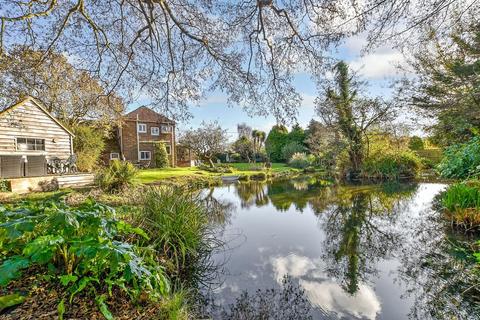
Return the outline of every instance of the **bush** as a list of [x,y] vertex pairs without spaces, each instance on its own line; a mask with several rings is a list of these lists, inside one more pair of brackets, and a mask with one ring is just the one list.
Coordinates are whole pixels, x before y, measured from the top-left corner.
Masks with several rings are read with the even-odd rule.
[[135,224],[147,232],[150,240],[144,240],[145,244],[151,246],[163,255],[162,259],[173,263],[166,269],[172,277],[186,277],[195,275],[196,263],[209,254],[212,247],[213,238],[209,237],[210,230],[207,209],[197,195],[175,187],[154,187],[146,190],[142,200],[142,208],[140,213],[133,216]]
[[201,164],[198,166],[197,167],[198,169],[214,173],[231,173],[233,172],[231,168],[226,164],[217,164],[212,167],[207,165]]
[[365,160],[361,169],[361,177],[369,179],[388,179],[411,178],[415,177],[418,171],[421,167],[421,160],[413,152],[403,151],[398,154],[376,154],[370,157]]
[[96,184],[103,190],[108,192],[121,191],[133,185],[138,172],[137,168],[129,162],[123,162],[119,160],[112,160],[107,168],[105,168],[98,172],[95,178]]
[[165,143],[161,142],[155,144],[155,158],[154,156],[155,162],[155,166],[158,168],[164,168],[169,167],[169,157],[166,148]]
[[450,186],[442,195],[441,200],[442,205],[446,211],[447,216],[453,224],[464,227],[468,229],[475,228],[480,226],[480,183],[459,183]]
[[419,150],[423,150],[424,148],[424,144],[423,139],[417,136],[414,136],[410,138],[409,145],[409,149],[416,151]]
[[8,180],[4,179],[0,179],[0,192],[9,192],[11,189],[10,182]]
[[297,153],[293,154],[289,161],[289,166],[294,167],[292,168],[304,169],[310,166],[312,162],[312,158],[307,156],[305,153]]
[[74,131],[75,135],[74,142],[74,151],[77,157],[77,167],[79,171],[87,172],[91,172],[98,164],[101,155],[105,147],[104,137],[103,134],[94,128],[85,125],[81,125],[76,127]]
[[144,231],[115,218],[115,211],[108,207],[89,201],[77,208],[73,208],[59,202],[23,203],[15,207],[0,207],[3,213],[0,218],[0,225],[3,231],[0,236],[4,258],[0,267],[0,286],[6,286],[13,280],[21,278],[23,271],[30,269],[37,273],[45,273],[44,278],[57,284],[57,287],[65,288],[66,296],[58,304],[59,319],[62,318],[67,303],[72,304],[72,299],[80,293],[95,301],[103,315],[108,319],[113,318],[105,301],[111,295],[113,289],[123,291],[133,300],[144,294],[153,299],[165,296],[169,291],[170,285],[162,269],[151,255],[151,250],[128,241],[147,237]]
[[474,137],[469,142],[455,145],[448,147],[444,152],[444,157],[438,167],[439,172],[444,178],[465,179],[480,176],[480,137]]
[[302,153],[306,151],[304,146],[298,142],[294,141],[286,144],[282,149],[282,155],[284,159],[291,159],[294,153]]
[[251,174],[250,177],[251,180],[255,180],[262,181],[267,179],[267,177],[266,173],[262,172],[258,172],[260,173]]

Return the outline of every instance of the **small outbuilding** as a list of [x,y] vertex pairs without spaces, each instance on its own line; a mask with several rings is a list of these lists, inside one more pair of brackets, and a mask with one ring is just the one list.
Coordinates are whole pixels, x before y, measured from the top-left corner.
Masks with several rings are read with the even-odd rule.
[[47,163],[53,159],[67,159],[73,155],[73,139],[74,135],[48,112],[41,102],[31,97],[27,97],[21,101],[0,111],[0,178],[37,177],[47,175]]

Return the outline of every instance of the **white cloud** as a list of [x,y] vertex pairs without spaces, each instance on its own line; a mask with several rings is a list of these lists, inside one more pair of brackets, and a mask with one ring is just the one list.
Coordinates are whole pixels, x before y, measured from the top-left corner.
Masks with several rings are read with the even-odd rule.
[[356,71],[360,74],[369,79],[380,79],[389,77],[393,77],[399,75],[399,71],[397,66],[405,64],[405,60],[403,55],[399,52],[391,50],[391,51],[382,52],[378,52],[366,55],[353,60],[349,63],[352,69]]
[[300,109],[301,108],[314,108],[314,101],[316,97],[313,95],[312,95],[305,93],[301,93],[302,101]]
[[299,284],[304,290],[310,302],[314,305],[328,312],[334,313],[342,317],[347,315],[368,319],[375,319],[381,310],[381,304],[373,289],[365,284],[360,283],[358,291],[354,295],[350,295],[337,283],[329,279],[324,270],[323,262],[319,259],[312,259],[308,257],[294,254],[286,256],[279,256],[270,259],[276,281],[281,284],[283,276],[287,274],[294,278],[299,279]]

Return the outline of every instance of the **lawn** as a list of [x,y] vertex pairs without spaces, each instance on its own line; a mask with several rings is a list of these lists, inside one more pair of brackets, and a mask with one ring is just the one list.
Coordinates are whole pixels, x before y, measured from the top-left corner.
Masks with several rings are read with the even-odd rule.
[[[141,170],[138,176],[139,183],[150,183],[164,179],[184,177],[200,176],[203,177],[212,177],[226,175],[249,175],[258,173],[262,171],[266,171],[261,163],[256,164],[250,163],[233,163],[229,165],[232,167],[232,173],[214,173],[199,169],[197,167],[177,168],[149,169]],[[297,171],[297,169],[291,168],[282,163],[274,163],[272,166],[271,172],[275,173],[291,171]]]
[[[231,163],[230,166],[235,169],[239,171],[259,171],[257,170],[252,170],[252,168],[261,168],[263,167],[263,163]],[[296,170],[283,163],[272,163],[272,169],[271,167],[272,172],[283,172],[287,171]]]

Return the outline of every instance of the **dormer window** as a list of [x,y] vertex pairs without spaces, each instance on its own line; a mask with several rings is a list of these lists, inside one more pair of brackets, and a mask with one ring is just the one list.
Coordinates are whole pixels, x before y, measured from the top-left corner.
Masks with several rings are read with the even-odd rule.
[[138,123],[137,128],[137,132],[140,133],[146,133],[147,131],[147,125],[143,123]]
[[159,134],[159,127],[151,127],[151,135],[156,136],[160,135]]

